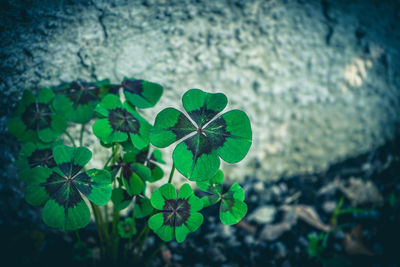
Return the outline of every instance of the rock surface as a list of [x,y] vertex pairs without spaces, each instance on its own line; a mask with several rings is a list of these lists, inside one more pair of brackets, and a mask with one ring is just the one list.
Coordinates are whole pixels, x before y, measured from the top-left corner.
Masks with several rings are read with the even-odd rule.
[[[53,86],[80,78],[88,80],[110,78],[114,83],[126,76],[133,76],[161,83],[166,89],[160,105],[144,114],[152,121],[158,111],[167,106],[181,106],[180,99],[183,93],[190,88],[200,88],[213,92],[224,92],[230,100],[229,108],[245,109],[251,119],[254,137],[253,145],[246,159],[237,166],[223,166],[229,178],[239,180],[250,174],[264,180],[327,169],[330,164],[375,148],[393,137],[399,122],[399,51],[400,43],[399,6],[396,2],[356,1],[252,1],[233,0],[221,1],[152,1],[94,1],[88,5],[81,1],[3,1],[0,17],[1,41],[0,61],[1,129],[5,134],[7,117],[24,89]],[[2,156],[11,160],[6,138],[2,144]]]

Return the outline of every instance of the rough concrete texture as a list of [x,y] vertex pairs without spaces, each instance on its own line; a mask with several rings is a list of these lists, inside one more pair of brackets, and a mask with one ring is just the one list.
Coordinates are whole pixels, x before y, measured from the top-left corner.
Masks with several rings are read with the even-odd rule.
[[[25,88],[49,87],[80,78],[88,80],[108,78],[117,83],[126,75],[158,82],[165,87],[165,93],[157,107],[144,113],[152,122],[157,112],[168,106],[181,107],[181,96],[189,88],[199,88],[213,92],[224,92],[229,98],[229,109],[236,108],[245,110],[251,119],[253,130],[253,145],[246,159],[238,165],[223,167],[230,178],[240,180],[246,175],[254,175],[261,179],[273,179],[307,172],[322,171],[330,164],[375,148],[394,136],[399,123],[400,20],[399,3],[387,1],[272,1],[194,1],[96,1],[89,3],[81,1],[10,1],[4,3],[0,12],[1,41],[0,82],[2,110],[1,127],[3,134],[11,108]],[[3,157],[10,151],[3,142]],[[164,155],[168,157],[173,150],[169,148]]]

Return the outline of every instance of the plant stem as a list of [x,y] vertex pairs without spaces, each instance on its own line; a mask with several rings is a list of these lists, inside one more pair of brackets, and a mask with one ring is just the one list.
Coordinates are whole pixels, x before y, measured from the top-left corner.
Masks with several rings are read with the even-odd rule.
[[117,145],[113,145],[112,149],[112,153],[111,155],[106,162],[103,168],[105,169],[113,158],[114,158],[118,150],[118,146]]
[[112,248],[112,257],[115,264],[117,259],[118,253],[119,241],[119,237],[116,230],[117,226],[117,222],[119,221],[120,215],[119,217],[119,212],[114,209],[113,215],[112,230],[111,236]]
[[66,131],[64,132],[72,144],[74,148],[75,146],[76,148],[76,145],[73,138],[68,132],[69,131]]
[[169,178],[168,183],[171,184],[175,169],[175,163],[173,163],[170,173],[170,174]]
[[165,246],[165,242],[162,242],[156,250],[152,253],[150,257],[149,256],[145,262],[146,263],[147,263],[158,254],[161,249]]
[[79,233],[79,230],[76,230],[74,231],[78,242],[82,241],[81,240]]
[[98,211],[98,207],[94,204],[91,202],[90,202],[93,212],[95,219],[96,227],[98,232],[100,244],[99,246],[101,251],[101,253],[103,257],[105,256],[104,245],[104,240],[101,223],[99,217]]
[[[132,248],[136,246],[135,245],[139,242],[141,237],[142,237],[145,232],[147,227],[148,227],[147,223],[145,227],[144,226],[142,230],[136,238],[134,242],[133,243]],[[129,249],[129,246],[128,247]]]
[[83,146],[83,137],[85,126],[85,124],[82,124],[81,126],[80,137],[79,142],[80,146]]
[[146,229],[145,234],[139,247],[138,255],[140,256],[142,253],[143,248],[148,236],[150,229],[147,223],[145,229]]

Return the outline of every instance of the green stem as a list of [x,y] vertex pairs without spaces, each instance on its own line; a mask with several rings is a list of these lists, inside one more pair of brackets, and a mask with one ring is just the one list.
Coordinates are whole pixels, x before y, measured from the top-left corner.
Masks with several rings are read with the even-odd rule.
[[118,150],[118,146],[117,145],[113,145],[112,152],[111,156],[109,157],[105,164],[103,168],[105,169],[113,158],[114,158]]
[[140,256],[142,253],[143,248],[148,236],[150,229],[148,226],[148,224],[146,224],[145,230],[146,228],[145,234],[143,238],[139,247],[138,255]]
[[79,230],[75,230],[74,233],[75,231],[75,235],[76,237],[78,242],[82,241],[81,240],[79,233]]
[[[132,248],[134,248],[136,244],[140,241],[140,239],[143,235],[148,227],[147,223],[145,227],[144,226],[142,230],[136,238],[134,242],[133,243]],[[129,246],[128,247],[129,249]]]
[[102,256],[104,257],[105,253],[104,248],[104,239],[102,226],[100,221],[98,211],[98,207],[94,204],[91,202],[90,202],[93,212],[95,220],[95,222],[98,233],[100,244],[99,246],[101,251]]
[[82,124],[81,126],[80,137],[79,142],[80,146],[83,146],[83,137],[85,126],[85,124]]
[[112,230],[111,238],[112,240],[112,257],[115,264],[117,259],[118,253],[119,241],[119,237],[116,230],[117,230],[117,222],[119,221],[120,215],[119,217],[119,212],[114,209],[113,215]]
[[64,132],[72,144],[74,148],[75,146],[76,148],[76,146],[75,142],[73,138],[68,132],[69,131],[66,131]]
[[169,178],[168,183],[171,184],[175,169],[175,163],[173,163],[170,173],[170,174]]
[[159,246],[151,255],[145,262],[146,263],[147,263],[156,256],[165,245],[165,242],[162,242]]

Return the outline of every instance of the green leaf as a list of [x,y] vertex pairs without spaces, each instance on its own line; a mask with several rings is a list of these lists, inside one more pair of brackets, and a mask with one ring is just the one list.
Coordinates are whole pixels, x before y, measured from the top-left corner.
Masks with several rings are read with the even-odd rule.
[[116,188],[112,190],[112,194],[111,198],[114,205],[115,210],[119,211],[124,209],[128,207],[132,200],[132,198],[127,192],[127,191],[121,188]]
[[244,200],[244,191],[239,184],[235,183],[231,187],[226,193],[222,195],[222,201],[220,209],[220,216],[221,222],[227,225],[232,225],[237,223],[246,215],[247,211],[247,206]]
[[205,208],[206,207],[213,205],[217,203],[221,200],[221,197],[223,186],[224,173],[220,170],[218,170],[214,177],[206,181],[202,182],[198,182],[196,183],[199,189],[212,195],[205,196],[201,199]]
[[31,176],[27,182],[28,183],[25,194],[25,198],[28,203],[33,206],[38,206],[43,205],[50,197],[50,195],[43,185],[51,184],[49,185],[59,186],[66,181],[63,180],[55,179],[50,175],[54,172],[51,170],[41,166],[37,166],[30,171]]
[[111,183],[111,176],[109,172],[105,170],[91,169],[77,175],[74,180],[76,188],[83,194],[91,201],[97,205],[106,205],[110,199],[112,194]]
[[224,173],[220,170],[218,170],[216,174],[210,179],[206,181],[202,182],[198,182],[196,183],[199,189],[205,192],[212,194],[218,195],[222,194],[223,187]]
[[135,235],[137,231],[136,229],[136,225],[133,219],[131,218],[125,218],[125,220],[118,222],[118,229],[119,235],[123,238],[129,238],[134,235]]
[[165,205],[165,200],[170,199],[176,199],[176,191],[173,185],[171,184],[166,184],[162,186],[155,191],[154,192],[151,197],[151,203],[153,207],[157,209],[162,210],[164,205]]
[[220,165],[220,161],[218,156],[215,150],[208,141],[204,135],[200,134],[197,134],[179,143],[176,147],[173,153],[173,160],[175,163],[177,170],[190,180],[195,181],[203,181],[208,179],[212,177],[217,171]]
[[151,170],[147,167],[142,164],[138,163],[134,163],[130,165],[133,171],[134,172],[143,180],[147,181],[151,179]]
[[203,126],[226,107],[227,103],[227,99],[225,95],[221,93],[206,93],[199,89],[191,89],[184,94],[182,99],[183,105],[185,109],[188,113],[191,118],[197,123],[198,127],[202,127]]
[[195,231],[203,223],[203,217],[199,212],[203,207],[202,202],[198,197],[194,195],[193,191],[189,184],[184,184],[179,191],[178,196],[174,187],[170,184],[165,184],[154,192],[151,198],[151,203],[153,207],[161,211],[161,212],[154,215],[149,219],[149,226],[163,241],[171,241],[174,235],[175,235],[177,242],[183,242],[189,232]]
[[151,201],[146,197],[141,197],[139,194],[136,198],[136,202],[134,208],[134,214],[136,218],[143,218],[150,215],[153,211],[154,210],[151,204]]
[[39,166],[32,169],[32,178],[29,180],[26,192],[26,201],[32,205],[41,205],[45,203],[42,214],[43,220],[48,226],[65,230],[75,230],[86,226],[90,220],[90,212],[85,202],[82,198],[81,194],[85,195],[89,200],[98,205],[105,205],[109,200],[111,196],[111,176],[108,171],[104,170],[91,169],[85,172],[78,173],[91,158],[91,152],[87,149],[82,147],[74,148],[62,145],[58,145],[53,148],[53,156],[57,166],[51,169],[47,169],[43,167]]
[[68,177],[72,177],[76,174],[90,161],[92,154],[87,148],[83,147],[78,147],[76,148],[63,145],[53,147],[53,153],[54,159],[56,163],[62,172]]
[[100,140],[106,144],[114,142],[124,142],[130,140],[134,146],[141,150],[149,145],[149,133],[151,125],[142,117],[128,104],[125,102],[123,106],[118,97],[114,95],[108,95],[96,106],[96,111],[100,117],[104,117],[93,124],[93,132]]
[[65,183],[56,191],[51,193],[51,197],[46,203],[43,209],[42,214],[43,221],[49,226],[55,228],[66,230],[74,230],[85,227],[89,223],[90,219],[90,213],[89,209],[84,201],[80,195],[78,190],[70,183]]
[[129,195],[133,196],[139,194],[143,191],[144,187],[144,183],[143,182],[137,174],[133,173],[132,174],[129,178],[122,177],[122,180],[125,187]]
[[173,108],[167,108],[159,112],[155,120],[154,126],[150,132],[150,139],[152,144],[157,147],[163,148],[168,146],[174,142],[178,140],[195,131],[197,131],[195,127],[184,114],[177,110]]
[[163,92],[163,87],[159,84],[147,81],[134,79],[133,78],[129,79],[125,78],[121,85],[124,90],[124,94],[128,102],[135,106],[139,108],[149,108],[154,106],[159,100]]
[[237,110],[233,110],[224,114],[216,119],[207,126],[204,131],[213,147],[217,149],[218,155],[225,161],[229,163],[236,163],[243,159],[246,155],[252,143],[252,133],[249,119],[243,111]]
[[60,136],[65,130],[67,126],[66,122],[59,116],[55,114],[50,104],[55,94],[49,89],[44,89],[39,92],[38,97],[36,97],[29,91],[25,91],[21,101],[17,107],[13,118],[8,123],[9,132],[19,140],[25,142],[29,141],[36,142],[38,138],[43,142],[48,143],[52,142]]

